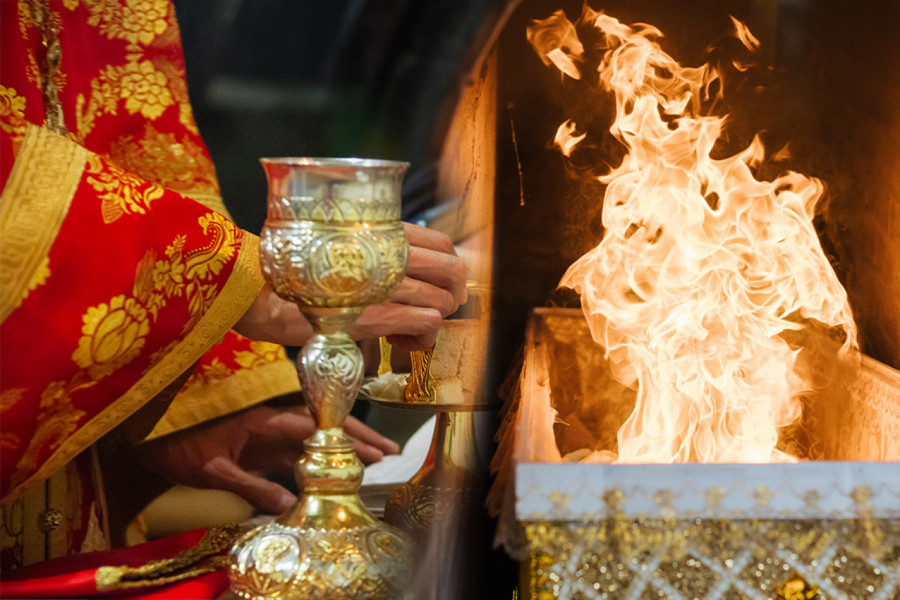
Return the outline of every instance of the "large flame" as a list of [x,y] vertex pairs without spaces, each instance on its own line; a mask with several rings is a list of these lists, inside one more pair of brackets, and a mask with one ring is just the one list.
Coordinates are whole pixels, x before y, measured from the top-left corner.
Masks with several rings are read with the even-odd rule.
[[[607,184],[603,205],[604,234],[598,246],[570,266],[560,284],[578,291],[594,338],[605,347],[616,378],[638,388],[635,409],[618,433],[618,462],[716,461],[721,462],[764,462],[790,459],[777,450],[778,429],[796,421],[802,412],[798,397],[806,386],[795,370],[796,351],[780,335],[812,319],[846,332],[846,349],[856,345],[856,331],[847,297],[823,252],[813,226],[814,208],[824,192],[820,180],[790,171],[771,181],[757,180],[753,170],[764,160],[764,148],[758,137],[743,151],[724,160],[710,157],[714,144],[723,132],[725,118],[701,114],[719,73],[711,64],[692,69],[680,65],[659,47],[660,31],[646,24],[627,26],[609,16],[586,8],[577,26],[594,26],[601,34],[603,55],[598,66],[599,84],[615,96],[616,116],[610,131],[628,150],[621,164],[599,180]],[[549,19],[532,23],[527,36],[544,61],[576,79],[585,63],[581,44],[572,40],[576,27],[559,11]],[[580,140],[577,123],[567,119],[557,134],[557,143],[567,156]],[[744,25],[734,20],[737,35],[749,49],[759,44]]]

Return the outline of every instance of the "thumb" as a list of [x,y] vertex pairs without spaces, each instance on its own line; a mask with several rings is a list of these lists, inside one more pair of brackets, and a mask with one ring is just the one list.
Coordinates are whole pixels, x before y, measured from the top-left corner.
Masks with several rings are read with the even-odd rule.
[[229,459],[212,460],[207,466],[208,486],[233,492],[266,513],[273,514],[281,514],[291,507],[296,500],[295,496],[282,486],[246,471]]

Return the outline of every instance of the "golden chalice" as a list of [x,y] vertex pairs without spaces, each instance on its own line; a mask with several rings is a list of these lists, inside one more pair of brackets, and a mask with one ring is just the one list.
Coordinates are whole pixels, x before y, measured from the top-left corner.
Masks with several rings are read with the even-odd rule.
[[400,220],[400,185],[408,163],[359,159],[278,158],[261,160],[268,179],[268,215],[261,237],[261,258],[264,275],[279,295],[297,303],[315,331],[301,353],[299,363],[303,393],[317,423],[317,430],[305,443],[306,452],[295,467],[300,493],[297,504],[272,522],[253,529],[237,541],[228,559],[232,594],[243,599],[280,598],[313,599],[399,598],[407,576],[409,541],[402,532],[377,520],[366,510],[357,495],[364,469],[342,429],[363,379],[363,356],[347,332],[365,306],[383,301],[400,282],[405,273],[408,245]]

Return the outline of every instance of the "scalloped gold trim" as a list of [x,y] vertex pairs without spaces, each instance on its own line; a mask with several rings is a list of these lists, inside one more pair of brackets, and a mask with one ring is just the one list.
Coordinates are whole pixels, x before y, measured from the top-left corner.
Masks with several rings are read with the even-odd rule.
[[144,376],[119,398],[68,437],[35,473],[11,490],[3,500],[3,504],[7,504],[25,492],[31,486],[45,479],[72,459],[85,448],[107,433],[164,389],[180,375],[193,366],[208,349],[213,346],[244,313],[256,297],[264,283],[260,270],[258,238],[245,232],[240,252],[231,275],[213,304],[187,336],[178,343],[162,360],[147,371]]
[[39,126],[29,125],[6,186],[0,197],[0,309],[0,322],[6,319],[27,295],[29,283],[47,257],[72,202],[88,158],[88,150],[63,137]]

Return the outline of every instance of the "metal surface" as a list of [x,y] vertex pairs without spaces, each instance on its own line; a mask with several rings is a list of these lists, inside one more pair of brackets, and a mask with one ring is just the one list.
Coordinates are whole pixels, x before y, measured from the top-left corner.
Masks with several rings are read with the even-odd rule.
[[284,159],[262,159],[269,183],[268,216],[261,238],[261,261],[266,278],[280,296],[296,302],[313,327],[314,334],[301,351],[299,366],[304,395],[317,423],[317,430],[305,443],[306,452],[295,468],[301,493],[296,504],[274,521],[250,531],[236,543],[228,559],[232,594],[243,599],[280,598],[394,598],[400,596],[408,574],[409,543],[404,533],[375,519],[364,507],[358,495],[364,469],[342,429],[362,382],[363,356],[347,332],[364,307],[384,300],[405,274],[408,245],[399,219],[400,183],[407,164],[353,159]]

